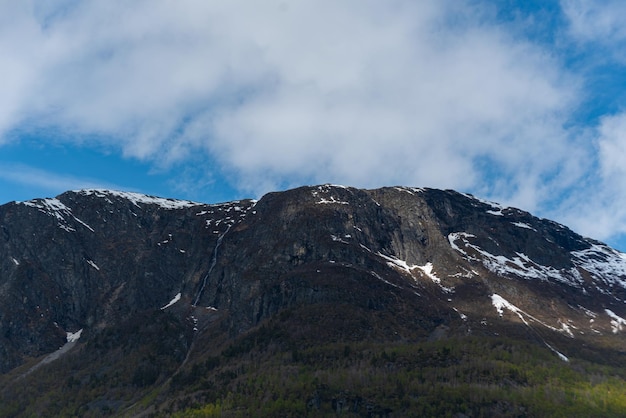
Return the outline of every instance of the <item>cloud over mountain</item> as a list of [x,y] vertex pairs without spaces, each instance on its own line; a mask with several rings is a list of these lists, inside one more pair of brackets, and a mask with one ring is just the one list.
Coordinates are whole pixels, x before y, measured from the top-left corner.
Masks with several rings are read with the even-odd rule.
[[[562,27],[553,29],[556,40],[551,43],[528,36],[530,19],[505,20],[494,7],[482,2],[465,3],[442,1],[303,1],[297,2],[197,1],[68,1],[50,6],[38,2],[2,3],[0,58],[5,81],[0,89],[0,143],[16,142],[23,133],[42,136],[43,140],[112,148],[127,157],[148,161],[162,169],[206,160],[206,172],[217,173],[240,190],[258,195],[273,188],[328,181],[372,187],[388,184],[414,184],[470,190],[529,209],[563,213],[564,203],[579,202],[568,217],[577,221],[584,233],[607,239],[618,226],[607,217],[606,228],[587,227],[580,214],[588,211],[576,190],[584,184],[612,187],[610,169],[621,154],[606,151],[622,142],[611,124],[619,115],[586,124],[576,120],[580,108],[589,98],[586,74],[567,64],[561,45],[597,42],[597,30],[610,12],[584,2],[563,2]],[[606,195],[596,192],[597,210],[607,206]],[[611,30],[610,37],[622,39],[619,30]]]

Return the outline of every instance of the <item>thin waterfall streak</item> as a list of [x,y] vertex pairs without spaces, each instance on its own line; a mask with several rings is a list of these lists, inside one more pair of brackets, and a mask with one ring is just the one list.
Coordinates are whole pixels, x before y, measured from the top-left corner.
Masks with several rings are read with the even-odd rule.
[[218,251],[224,237],[229,231],[232,225],[228,225],[228,226],[224,233],[219,236],[217,240],[216,245],[213,251],[213,255],[211,264],[208,271],[204,277],[202,284],[194,301],[193,306],[197,306],[198,303],[203,292],[210,274],[216,265],[217,261]]

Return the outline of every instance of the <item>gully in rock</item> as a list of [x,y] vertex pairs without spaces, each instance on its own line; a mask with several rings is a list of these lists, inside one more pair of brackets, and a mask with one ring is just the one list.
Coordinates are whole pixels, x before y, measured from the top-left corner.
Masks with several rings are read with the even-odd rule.
[[217,262],[218,251],[224,237],[229,231],[232,225],[228,225],[228,226],[224,233],[219,236],[217,240],[216,245],[213,251],[213,255],[211,264],[206,274],[203,279],[202,284],[199,290],[193,303],[194,308],[198,303],[206,285],[208,278],[215,266]]

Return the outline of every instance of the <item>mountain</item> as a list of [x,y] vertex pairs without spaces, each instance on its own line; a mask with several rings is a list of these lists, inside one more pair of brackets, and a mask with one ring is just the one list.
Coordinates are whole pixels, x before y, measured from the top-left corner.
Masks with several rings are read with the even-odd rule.
[[319,416],[341,414],[348,416],[476,416],[619,415],[626,413],[626,256],[600,242],[580,236],[561,224],[451,190],[398,187],[365,190],[326,184],[267,194],[260,199],[211,205],[108,190],[74,190],[53,198],[9,203],[0,207],[0,416],[58,415],[185,416]]

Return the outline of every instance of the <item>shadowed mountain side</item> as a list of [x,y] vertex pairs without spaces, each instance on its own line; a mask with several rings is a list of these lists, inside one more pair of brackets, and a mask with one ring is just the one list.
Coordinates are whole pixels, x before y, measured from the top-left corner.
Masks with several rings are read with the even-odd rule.
[[[376,376],[385,361],[412,377],[412,365],[469,368],[478,373],[468,355],[492,362],[484,347],[510,347],[505,361],[534,368],[542,366],[521,352],[545,353],[550,368],[575,363],[582,383],[587,375],[581,368],[625,366],[626,262],[624,255],[599,242],[581,237],[560,224],[453,191],[398,187],[370,190],[324,185],[268,194],[260,199],[210,205],[107,190],[84,190],[65,193],[57,197],[0,206],[0,368],[5,374],[0,383],[5,401],[21,391],[32,397],[47,393],[46,408],[57,398],[58,414],[138,413],[142,411],[166,415],[207,405],[237,407],[227,393],[240,393],[253,377],[264,382],[264,363],[284,372],[292,366],[306,375],[318,349],[320,369],[361,367]],[[296,384],[314,399],[283,410],[322,412],[332,397],[352,404],[356,415],[367,412],[366,401],[356,401],[329,369],[325,384],[317,378]],[[415,398],[404,399],[406,388],[391,403],[354,383],[373,402],[370,409],[383,417],[398,411],[426,411]],[[38,395],[25,385],[34,380],[46,381],[53,371],[66,379],[59,390],[44,387]],[[4,414],[35,414],[47,411],[13,400]],[[511,398],[509,404],[468,410],[484,414],[518,408]],[[77,385],[91,385],[71,401],[60,392]],[[72,347],[53,361],[44,359],[72,339]],[[387,347],[393,348],[403,361],[380,360]],[[333,358],[335,350],[345,350],[345,363]],[[482,384],[479,379],[458,377],[463,384]],[[469,344],[465,355],[449,344]],[[529,408],[535,398],[530,395],[519,407]],[[532,385],[517,375],[515,385]],[[149,392],[159,396],[145,404]],[[434,357],[417,361],[426,351]]]

